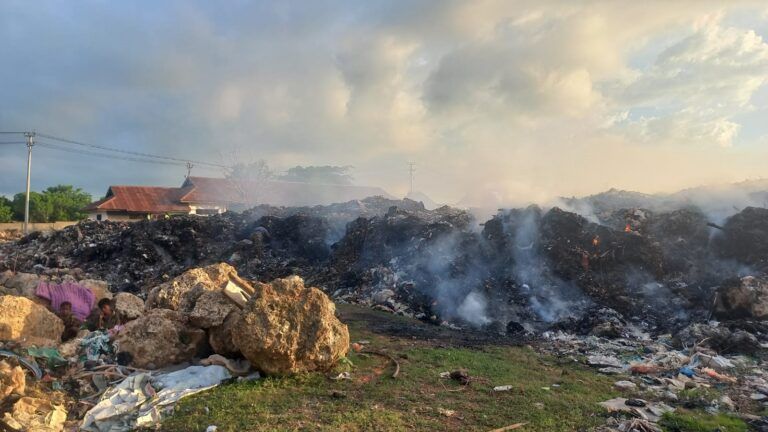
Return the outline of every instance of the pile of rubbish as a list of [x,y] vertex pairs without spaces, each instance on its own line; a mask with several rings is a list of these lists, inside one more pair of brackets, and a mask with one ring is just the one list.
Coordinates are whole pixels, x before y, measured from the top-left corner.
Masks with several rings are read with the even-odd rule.
[[23,271],[55,276],[73,271],[83,271],[94,278],[107,281],[119,291],[140,293],[193,267],[224,262],[237,266],[241,274],[260,280],[270,280],[295,274],[307,277],[317,265],[328,260],[333,242],[343,234],[346,224],[360,217],[371,217],[384,213],[393,205],[418,211],[423,210],[422,204],[407,200],[389,200],[379,196],[327,206],[292,208],[260,206],[241,213],[230,212],[212,217],[175,217],[132,222],[88,221],[54,232],[34,232],[18,241],[0,244],[0,270]]
[[[741,354],[720,354],[710,346],[705,339],[690,338],[690,332],[686,335],[661,335],[654,338],[636,328],[632,328],[628,337],[609,339],[596,336],[578,336],[560,331],[545,333],[543,342],[537,345],[539,350],[563,360],[584,363],[600,373],[615,377],[614,388],[623,395],[600,403],[608,413],[614,414],[600,431],[662,431],[658,424],[664,413],[673,412],[678,408],[701,409],[713,414],[722,413],[740,417],[757,428],[765,426],[765,418],[745,413],[762,412],[768,407],[768,361],[763,357],[748,356]],[[708,326],[717,327],[719,323],[711,322]]]
[[435,323],[456,326],[472,326],[501,334],[535,333],[577,325],[580,333],[591,333],[592,311],[606,309],[614,311],[619,321],[635,323],[654,333],[680,330],[693,323],[719,318],[725,326],[765,337],[755,322],[764,321],[768,307],[768,250],[768,209],[747,208],[717,225],[695,207],[662,212],[633,208],[603,212],[599,224],[560,208],[542,209],[537,206],[501,211],[489,220],[479,224],[469,212],[449,207],[427,210],[417,201],[374,198],[326,206],[286,208],[263,205],[244,212],[204,217],[182,216],[130,223],[88,221],[53,233],[34,233],[14,243],[0,243],[0,270],[24,271],[47,277],[104,280],[116,291],[142,295],[190,269],[225,261],[247,279],[266,281],[297,275],[340,302],[356,303]]
[[2,274],[0,302],[0,429],[12,431],[77,429],[94,432],[121,431],[157,424],[181,398],[229,381],[258,379],[260,374],[287,375],[311,371],[328,371],[346,354],[350,345],[348,328],[336,318],[334,303],[319,289],[306,286],[299,276],[273,280],[269,283],[252,283],[241,277],[231,265],[219,263],[190,270],[151,289],[146,300],[126,292],[112,293],[100,284],[67,276],[66,281],[56,281],[47,276],[7,272]]

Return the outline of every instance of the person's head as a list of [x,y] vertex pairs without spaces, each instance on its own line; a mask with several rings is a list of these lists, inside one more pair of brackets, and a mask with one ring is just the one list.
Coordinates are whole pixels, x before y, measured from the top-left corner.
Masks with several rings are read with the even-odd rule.
[[72,313],[72,305],[70,302],[66,301],[60,304],[60,313],[64,315],[68,315]]
[[102,298],[98,303],[98,307],[101,311],[103,314],[108,316],[112,314],[112,308],[110,299],[106,298]]

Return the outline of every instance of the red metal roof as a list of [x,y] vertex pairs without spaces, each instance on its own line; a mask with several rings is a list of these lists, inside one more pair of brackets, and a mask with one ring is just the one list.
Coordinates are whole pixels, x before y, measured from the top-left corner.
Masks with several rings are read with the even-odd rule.
[[274,205],[321,205],[348,201],[373,196],[390,196],[384,190],[377,188],[346,185],[317,184],[271,180],[260,182],[189,176],[180,188],[137,186],[111,186],[105,198],[88,205],[84,210],[89,211],[101,210],[146,213],[188,212],[191,205],[208,204],[228,206],[267,203]]
[[174,188],[139,186],[111,186],[108,190],[106,197],[85,207],[85,211],[101,210],[146,213],[189,212],[189,206],[180,202],[180,196],[186,192],[182,189],[178,188]]
[[259,203],[268,203],[274,205],[321,205],[342,202],[374,196],[390,196],[387,192],[380,188],[348,185],[322,184],[271,180],[255,181],[189,176],[181,187],[185,192],[179,201],[184,203],[195,204],[238,204],[253,205]]

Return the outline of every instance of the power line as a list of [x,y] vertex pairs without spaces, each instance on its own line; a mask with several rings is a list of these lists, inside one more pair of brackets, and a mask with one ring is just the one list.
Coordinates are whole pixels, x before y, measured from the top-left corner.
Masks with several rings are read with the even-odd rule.
[[0,145],[13,144],[25,144],[25,142],[21,141],[6,141],[4,142],[0,142]]
[[172,157],[147,153],[124,150],[100,145],[87,143],[54,136],[46,134],[38,133],[37,136],[65,143],[93,148],[105,151],[109,151],[143,157],[148,158],[152,158],[172,161],[184,164],[188,162],[199,165],[203,165],[220,168],[229,168],[224,165],[200,161]]
[[185,164],[178,162],[144,159],[125,156],[121,156],[101,153],[91,152],[86,150],[82,150],[65,147],[49,143],[38,141],[36,145],[43,147],[71,153],[106,158],[110,159],[131,161],[175,166],[185,166]]
[[[65,147],[50,143],[37,141],[35,145],[46,148],[53,149],[70,153],[89,156],[93,156],[116,160],[132,161],[135,162],[156,164],[174,166],[187,166],[179,162],[162,161],[156,160],[137,158],[126,156],[120,156],[116,155],[92,152],[85,150],[80,150],[78,149]],[[211,169],[212,167],[202,167]]]

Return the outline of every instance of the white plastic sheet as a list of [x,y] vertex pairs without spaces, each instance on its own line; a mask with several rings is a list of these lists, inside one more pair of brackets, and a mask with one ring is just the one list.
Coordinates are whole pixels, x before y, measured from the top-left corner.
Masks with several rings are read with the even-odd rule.
[[233,377],[225,367],[217,365],[211,366],[192,366],[173,372],[154,375],[143,373],[132,375],[116,386],[108,390],[97,405],[87,412],[80,429],[91,432],[119,432],[130,431],[137,427],[158,423],[164,413],[182,398],[217,386],[223,381]]

